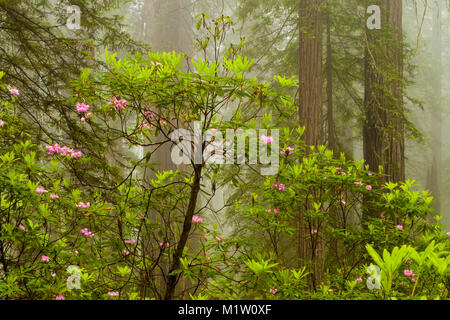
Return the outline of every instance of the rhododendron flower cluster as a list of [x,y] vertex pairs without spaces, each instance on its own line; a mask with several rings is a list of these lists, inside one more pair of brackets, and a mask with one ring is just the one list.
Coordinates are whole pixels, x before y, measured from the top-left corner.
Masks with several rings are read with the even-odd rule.
[[273,142],[273,137],[271,136],[260,135],[262,136],[260,138],[261,142],[269,144],[272,144]]
[[126,243],[124,244],[128,244],[132,245],[136,244],[136,240],[132,239],[131,240],[127,240],[123,241]]
[[161,242],[159,243],[160,247],[164,247],[169,248],[170,247],[170,243],[166,242],[166,243]]
[[197,216],[193,216],[192,221],[197,223],[201,223],[203,222],[202,218],[201,218]]
[[119,296],[119,292],[115,291],[116,292],[108,292],[108,296],[115,297],[115,296]]
[[140,129],[152,129],[152,125],[147,122],[143,121],[145,122],[142,122],[139,126]]
[[36,191],[37,194],[42,195],[44,193],[48,192],[47,190],[41,187],[37,187],[35,191]]
[[57,194],[50,194],[50,199],[58,199],[59,197],[59,195]]
[[89,202],[87,203],[80,202],[78,205],[76,205],[77,208],[82,209],[86,209],[90,208],[90,204]]
[[280,191],[284,191],[285,189],[285,185],[283,184],[272,184],[272,187],[278,189]]
[[154,113],[151,111],[146,111],[145,110],[144,115],[145,118],[150,120],[151,119],[154,117]]
[[93,114],[90,112],[88,112],[90,108],[90,106],[84,103],[77,103],[76,107],[77,111],[79,114],[80,115],[80,119],[82,122],[86,121],[86,118],[88,118]]
[[50,258],[48,256],[44,255],[42,256],[41,257],[41,261],[45,262],[49,262]]
[[89,238],[93,238],[95,235],[95,234],[91,232],[86,228],[85,228],[81,230],[81,232],[85,237]]
[[121,110],[124,110],[127,105],[127,101],[123,99],[119,100],[115,97],[113,97],[109,100],[115,105],[115,111],[118,112]]
[[413,271],[411,270],[404,270],[404,274],[406,277],[410,277],[413,276]]
[[81,158],[82,156],[82,152],[73,150],[73,149],[66,146],[61,147],[59,144],[52,144],[54,145],[50,145],[46,146],[49,155],[54,155],[52,154],[56,153],[63,156],[70,156],[70,158]]
[[63,295],[60,295],[56,296],[55,300],[65,300],[65,297]]
[[77,103],[76,106],[77,112],[81,114],[84,113],[88,112],[90,108],[90,106],[84,103]]
[[283,155],[288,156],[292,154],[293,154],[294,148],[290,147],[287,148],[287,149],[280,152]]
[[276,294],[278,290],[276,289],[271,289],[269,290],[271,294]]
[[19,94],[19,90],[10,86],[7,87],[11,95],[16,96],[20,95]]

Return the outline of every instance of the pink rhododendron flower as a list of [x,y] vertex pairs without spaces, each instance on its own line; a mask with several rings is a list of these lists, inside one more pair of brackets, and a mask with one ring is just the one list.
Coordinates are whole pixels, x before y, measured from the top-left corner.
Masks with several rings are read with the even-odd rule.
[[132,239],[130,240],[125,240],[124,242],[127,244],[131,244],[132,245],[136,244],[136,240]]
[[215,237],[218,242],[222,241],[222,238],[219,236],[217,236]]
[[115,291],[117,292],[108,292],[108,296],[115,297],[115,296],[119,296],[119,292]]
[[400,230],[403,230],[403,226],[401,225],[397,225],[396,228]]
[[283,184],[272,184],[272,188],[273,187],[279,190],[280,191],[284,191],[285,189],[285,185]]
[[404,271],[404,275],[407,277],[411,277],[413,275],[413,271],[411,270],[409,270],[405,269]]
[[365,186],[366,190],[370,190],[368,191],[372,190],[372,186],[371,185],[367,185]]
[[447,232],[446,235],[449,236],[450,236],[450,232]]
[[4,121],[0,119],[0,127],[3,127],[5,123],[4,122]]
[[358,283],[362,283],[363,279],[361,278],[357,278],[356,281]]
[[139,126],[140,129],[151,129],[153,128],[152,125],[146,122],[142,122]]
[[56,276],[56,273],[55,272],[51,272],[51,276],[54,277]]
[[170,243],[166,242],[166,243],[161,242],[159,243],[160,247],[164,247],[164,245],[167,249],[168,248],[170,247]]
[[35,191],[36,191],[37,194],[42,195],[44,193],[48,192],[48,191],[41,187],[37,187]]
[[129,251],[125,249],[123,250],[124,256],[128,256],[130,253],[130,251]]
[[85,237],[89,238],[93,238],[95,235],[95,234],[91,232],[86,228],[85,228],[81,230],[81,232]]
[[41,261],[45,262],[49,262],[50,258],[48,256],[44,255],[41,256]]
[[414,283],[416,283],[416,279],[413,278],[410,280]]
[[154,113],[151,111],[145,111],[144,113],[144,117],[150,120],[151,119],[154,117]]
[[49,155],[54,155],[52,154],[56,153],[63,156],[69,156],[73,159],[74,158],[80,158],[83,156],[82,155],[81,151],[74,151],[73,149],[66,146],[62,147],[57,144],[53,144],[55,145],[50,145],[46,146]]
[[84,103],[77,103],[76,105],[76,109],[78,113],[85,113],[89,111],[90,106]]
[[270,293],[272,294],[276,294],[278,290],[276,289],[270,289]]
[[360,181],[355,182],[353,183],[358,186],[362,186],[364,184]]
[[383,215],[382,214],[381,219],[385,220],[383,219],[387,218]]
[[311,231],[311,234],[317,234],[318,232],[318,230],[314,229]]
[[123,99],[119,100],[118,101],[116,97],[114,97],[109,100],[114,104],[115,104],[115,108],[116,112],[121,111],[119,110],[124,110],[127,105],[127,101]]
[[271,144],[273,143],[273,138],[274,137],[270,136],[261,135],[260,140],[260,141],[264,143]]
[[274,209],[274,213],[279,213],[281,211],[278,209]]
[[65,297],[63,295],[60,295],[56,296],[55,300],[65,300]]
[[50,194],[50,199],[55,199],[59,198],[59,195],[57,194]]
[[193,216],[192,221],[198,223],[202,223],[203,220],[201,220],[203,219],[197,216]]
[[87,203],[80,202],[78,205],[76,205],[77,208],[82,209],[88,209],[90,207],[90,203],[89,202]]
[[8,86],[7,88],[11,95],[16,96],[20,95],[19,94],[19,90],[15,88]]
[[76,250],[74,252],[77,257],[79,253],[79,252],[80,251]]
[[344,200],[337,200],[338,205],[339,204],[346,205],[346,201]]
[[24,227],[21,223],[19,226],[20,229],[26,232],[27,232],[27,229],[25,227],[25,225]]
[[292,154],[293,154],[294,148],[290,147],[287,148],[287,149],[280,152],[283,155],[288,156]]
[[271,213],[273,211],[271,209],[267,209],[266,211],[267,213]]

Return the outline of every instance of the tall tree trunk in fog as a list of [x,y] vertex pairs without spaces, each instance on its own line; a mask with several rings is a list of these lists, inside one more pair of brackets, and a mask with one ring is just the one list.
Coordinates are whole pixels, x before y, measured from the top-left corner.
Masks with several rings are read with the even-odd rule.
[[328,148],[335,152],[336,150],[335,136],[334,121],[333,98],[333,71],[332,73],[333,65],[332,67],[333,60],[332,62],[333,57],[331,39],[331,22],[330,13],[328,13],[327,18],[327,53],[326,62],[327,84],[327,116],[328,138]]
[[[322,110],[322,18],[320,5],[324,2],[320,0],[300,0],[299,3],[299,109],[299,116],[300,124],[306,128],[303,139],[307,145],[320,145],[323,141]],[[310,236],[305,217],[302,209],[300,209],[298,223],[298,253],[300,261],[309,260],[317,261],[320,257],[322,251],[320,245],[316,246],[315,250],[312,250],[308,236]],[[320,267],[315,267],[315,271],[312,275],[312,283],[314,287],[320,282]],[[312,205],[308,202],[307,206]]]
[[[188,54],[192,54],[192,40],[190,14],[187,0],[146,0],[142,11],[143,21],[141,32],[141,37],[146,43],[150,44],[153,52],[170,52],[175,51],[178,53],[184,52]],[[177,166],[171,161],[171,144],[167,143],[155,150],[152,148],[146,148],[143,153],[152,152],[151,163],[156,163],[155,169],[159,171],[177,170]],[[160,271],[166,275],[156,274],[152,280],[160,279],[160,288],[166,287],[166,292],[160,292],[159,294],[170,299],[174,297],[178,282],[179,277],[167,276],[173,267],[178,267],[180,257],[174,257],[173,266],[165,265],[165,270]],[[146,181],[154,178],[153,172],[146,172]],[[184,244],[177,246],[184,248]],[[194,200],[197,201],[197,193]]]
[[[190,25],[189,18],[190,14],[187,10],[187,0],[146,0],[143,9],[144,20],[142,33],[144,41],[150,44],[154,52],[158,51],[160,52],[164,51],[169,52],[173,51],[191,53],[192,45],[192,36],[190,32]],[[176,169],[172,162],[170,156],[170,145],[166,144],[161,147],[152,156],[152,162],[161,164],[155,168],[160,171]]]
[[322,21],[320,5],[323,1],[319,0],[300,0],[299,7],[299,105],[299,116],[300,122],[306,129],[303,138],[306,144],[311,145],[320,145],[323,141],[322,114]]
[[430,71],[430,82],[431,88],[430,93],[432,124],[431,142],[432,156],[431,166],[428,177],[427,187],[432,193],[435,200],[434,207],[439,213],[440,209],[440,174],[442,167],[442,118],[443,116],[441,103],[442,93],[442,56],[441,51],[442,47],[441,36],[441,15],[438,2],[434,3],[433,22],[432,55],[432,65],[434,66]]
[[381,29],[366,30],[365,71],[365,96],[364,100],[365,120],[363,131],[364,157],[371,170],[378,171],[378,166],[383,166],[385,175],[387,173],[386,181],[398,182],[405,179],[405,173],[403,105],[403,61],[402,38],[402,0],[382,0],[372,2],[381,8]]

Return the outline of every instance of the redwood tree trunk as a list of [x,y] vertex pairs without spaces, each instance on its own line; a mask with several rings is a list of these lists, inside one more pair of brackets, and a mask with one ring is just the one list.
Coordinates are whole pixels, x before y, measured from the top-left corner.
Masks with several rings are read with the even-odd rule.
[[441,209],[440,196],[440,172],[442,168],[442,120],[443,116],[441,104],[442,90],[442,74],[441,70],[442,66],[442,55],[441,51],[442,47],[441,30],[441,22],[440,11],[438,3],[434,3],[434,17],[432,47],[433,68],[429,71],[431,89],[430,94],[431,107],[432,125],[431,139],[432,159],[431,166],[428,177],[427,188],[431,191],[434,198],[434,208],[438,213]]
[[326,62],[327,84],[327,114],[328,136],[328,148],[336,153],[335,132],[334,127],[333,92],[333,74],[332,69],[333,57],[331,39],[331,24],[330,13],[327,16],[327,53]]
[[300,122],[306,129],[303,137],[306,144],[311,145],[320,145],[323,141],[322,114],[322,25],[320,5],[323,2],[319,0],[300,0],[299,11],[299,104],[299,116]]
[[[299,3],[299,111],[299,120],[301,125],[305,127],[303,139],[307,145],[317,146],[323,143],[322,108],[322,24],[321,5],[323,1],[319,0],[300,0]],[[321,260],[322,252],[322,243],[317,244],[312,252],[310,237],[310,231],[303,212],[304,208],[299,209],[298,226],[298,250],[299,264],[303,265],[306,260],[312,259],[316,262]],[[314,287],[320,282],[321,274],[321,268],[319,264],[314,264],[314,271],[311,275],[311,280]],[[308,203],[305,205],[309,206],[312,204]]]
[[365,74],[365,97],[364,101],[365,113],[365,121],[363,129],[364,157],[371,170],[378,171],[379,166],[383,166],[386,176],[385,181],[399,182],[405,180],[404,132],[403,91],[403,60],[402,37],[402,0],[382,0],[374,2],[381,7],[382,23],[381,30],[376,29],[372,30],[366,29]]

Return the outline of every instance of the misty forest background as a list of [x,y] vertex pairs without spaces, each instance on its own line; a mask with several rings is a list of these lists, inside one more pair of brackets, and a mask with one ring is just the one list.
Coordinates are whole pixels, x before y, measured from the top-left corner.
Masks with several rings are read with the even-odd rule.
[[[450,49],[450,2],[446,0],[157,0],[112,1],[0,0],[0,56],[2,117],[2,187],[0,249],[1,299],[105,298],[156,299],[195,298],[335,298],[440,297],[448,300],[450,280],[448,252],[444,244],[436,259],[448,259],[444,267],[429,257],[430,265],[411,255],[423,279],[408,275],[408,265],[389,272],[382,268],[382,290],[378,294],[367,289],[362,279],[371,257],[382,267],[366,244],[372,244],[378,252],[410,244],[419,251],[424,244],[413,245],[420,235],[430,235],[418,226],[440,222],[442,226],[434,231],[448,234],[450,223]],[[178,166],[170,159],[173,146],[157,134],[151,144],[137,139],[124,128],[132,121],[104,109],[98,109],[97,122],[74,116],[76,103],[83,101],[92,106],[102,99],[108,103],[114,92],[140,111],[129,118],[149,119],[149,105],[187,107],[176,119],[195,120],[197,115],[179,96],[195,102],[196,84],[179,89],[172,81],[200,69],[193,60],[220,62],[223,56],[235,57],[239,54],[254,63],[244,77],[271,84],[277,74],[284,78],[270,88],[287,94],[278,101],[288,108],[259,109],[250,105],[241,113],[266,124],[265,111],[278,127],[292,130],[305,125],[301,140],[284,140],[284,146],[306,146],[297,159],[319,159],[340,169],[340,163],[356,176],[358,170],[371,170],[379,180],[363,181],[367,191],[394,193],[393,189],[382,189],[385,182],[411,184],[407,189],[422,196],[396,194],[398,213],[416,200],[422,204],[405,209],[408,219],[392,214],[393,232],[407,226],[415,236],[400,238],[388,236],[383,226],[372,228],[349,217],[362,231],[338,227],[335,220],[304,229],[310,212],[323,210],[316,203],[346,205],[342,198],[323,198],[326,192],[316,186],[328,178],[323,176],[318,183],[298,177],[299,189],[284,198],[261,189],[274,186],[250,170]],[[55,185],[42,168],[30,167],[27,158],[10,160],[27,154],[26,146],[15,146],[25,136],[39,149],[32,160],[41,165],[50,163],[44,146],[55,142],[82,150],[89,160],[63,162],[64,171],[55,175],[78,190],[74,193],[67,183]],[[238,99],[251,99],[264,85],[223,81],[217,70],[206,97],[223,97],[227,106],[224,112],[237,126],[241,112],[236,116],[237,102],[225,93],[232,87],[239,95]],[[82,220],[83,226],[95,231],[92,242],[105,232],[104,241],[91,246],[86,239],[71,238],[81,218],[64,206],[89,200],[94,218],[104,216],[104,220]],[[349,192],[344,200],[355,205],[350,210],[377,220],[394,207],[377,208],[368,194]],[[42,204],[32,188],[43,183],[66,191],[70,200],[56,208]],[[263,222],[253,208],[270,193],[273,202],[294,214]],[[157,55],[163,52],[181,53],[178,71],[155,80],[136,66],[176,65],[176,56]],[[32,217],[43,210],[66,212],[74,228],[61,236],[56,230],[62,221]],[[82,265],[81,291],[66,289],[67,265]],[[77,5],[81,11],[81,30],[67,29],[67,5]],[[33,196],[17,189],[11,177],[19,172],[30,181]],[[367,24],[374,12],[367,12],[368,6],[379,5],[381,29],[368,29]],[[162,93],[147,96],[138,92],[144,78]],[[296,202],[307,190],[320,191],[315,200],[305,199],[304,208]],[[329,160],[313,157],[322,145],[335,154]],[[394,290],[390,286],[396,271],[408,279]],[[323,238],[314,239],[324,225],[335,227]],[[213,268],[205,258],[209,251],[219,262]],[[188,189],[171,182],[190,177]],[[357,180],[345,186],[330,185],[327,191],[353,187]],[[139,221],[141,215],[155,221],[143,228]],[[212,227],[195,227],[199,215]],[[283,163],[279,179],[292,177]],[[205,236],[214,235],[208,245],[201,244]],[[27,231],[27,236],[16,236],[18,228]],[[176,92],[168,103],[164,92]],[[81,255],[83,245],[93,258]],[[77,246],[77,258],[67,254]],[[21,94],[13,95],[10,88],[17,88]],[[368,168],[356,164],[363,158]],[[311,234],[311,245],[302,240]],[[157,133],[165,131],[160,120]],[[157,54],[145,60],[148,51]],[[434,197],[427,208],[427,196]],[[202,255],[187,252],[199,249]],[[107,49],[106,59],[98,59]],[[338,211],[329,207],[328,215]],[[178,176],[176,169],[187,174]]]

